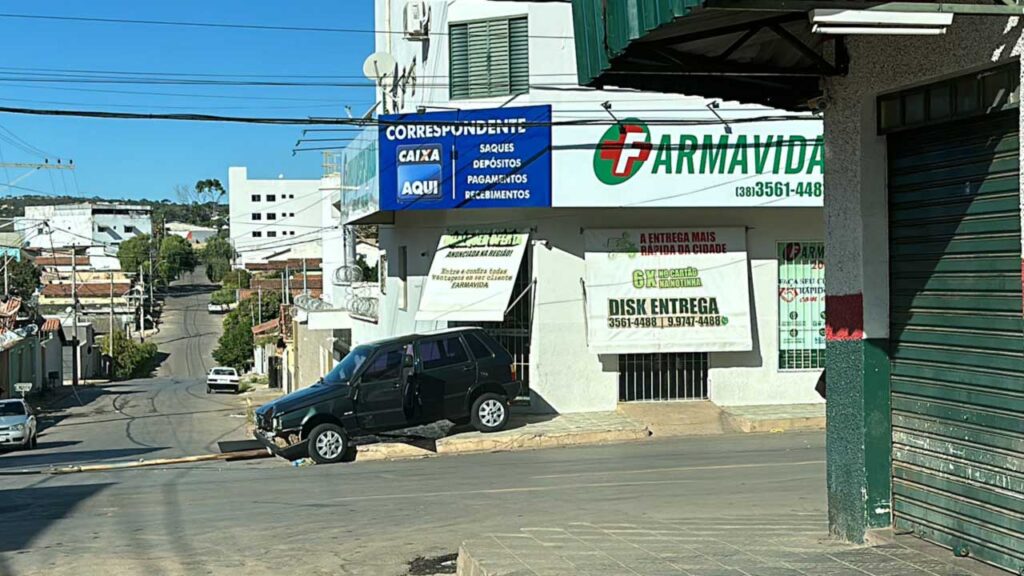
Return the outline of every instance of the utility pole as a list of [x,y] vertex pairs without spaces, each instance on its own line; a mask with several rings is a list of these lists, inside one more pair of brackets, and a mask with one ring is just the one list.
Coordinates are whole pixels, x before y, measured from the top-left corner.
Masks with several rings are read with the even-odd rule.
[[258,324],[262,324],[262,286],[261,283],[258,287]]
[[152,313],[155,301],[154,296],[154,289],[155,283],[153,273],[153,265],[152,250],[150,253],[149,267],[150,281],[149,287],[150,293],[150,300],[149,304],[150,308],[150,313],[152,316]]
[[140,288],[139,319],[139,328],[140,342],[145,342],[144,329],[144,316],[145,284],[145,280],[143,274],[143,266],[140,262],[139,271],[139,276],[141,284]]
[[77,287],[77,247],[73,244],[71,257],[72,261],[72,305],[73,327],[72,346],[73,344],[72,365],[73,370],[72,379],[73,389],[77,387],[79,383],[79,375],[81,362],[80,355],[80,350],[78,334],[78,310]]
[[109,326],[108,330],[109,350],[109,354],[112,360],[113,358],[113,344],[114,322],[114,274],[112,270],[109,274],[110,285],[109,308]]
[[304,258],[302,259],[303,273],[303,293],[308,295],[307,284],[307,272],[306,259]]
[[10,255],[5,252],[4,265],[4,294],[9,296],[9,280],[8,267],[10,259]]
[[282,301],[284,304],[288,304],[290,295],[290,274],[289,267],[286,265],[284,269],[284,275],[283,279],[284,285],[284,291]]

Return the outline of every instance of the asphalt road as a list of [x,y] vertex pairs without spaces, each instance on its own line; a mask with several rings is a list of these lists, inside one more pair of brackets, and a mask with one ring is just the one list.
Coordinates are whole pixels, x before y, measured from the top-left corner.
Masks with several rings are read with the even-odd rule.
[[820,434],[755,435],[668,439],[640,444],[447,457],[397,462],[372,462],[295,468],[280,460],[202,464],[66,475],[10,475],[20,469],[48,464],[180,455],[211,451],[219,439],[242,438],[244,421],[233,396],[207,396],[200,378],[210,360],[219,318],[206,315],[204,293],[194,288],[167,301],[160,348],[169,354],[156,377],[92,390],[82,405],[59,413],[63,417],[43,433],[39,452],[0,455],[0,575],[270,575],[407,574],[410,560],[454,553],[462,540],[487,532],[512,532],[523,528],[579,522],[636,522],[672,518],[716,518],[754,513],[768,517],[824,517],[824,437]]

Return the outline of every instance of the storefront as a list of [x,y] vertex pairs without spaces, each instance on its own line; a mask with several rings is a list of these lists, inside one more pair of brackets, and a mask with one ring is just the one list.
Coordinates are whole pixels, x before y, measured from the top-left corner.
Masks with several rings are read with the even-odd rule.
[[830,530],[842,538],[861,543],[869,529],[890,526],[1015,573],[1024,571],[1024,483],[1019,462],[1024,461],[1024,430],[1021,284],[1020,57],[1024,44],[1020,5],[1012,2],[896,3],[761,2],[755,9],[750,3],[706,0],[622,3],[573,0],[580,84],[624,84],[638,89],[699,94],[798,109],[824,110],[828,198],[825,207],[827,225],[828,493]]
[[624,102],[612,102],[619,123],[609,120],[570,126],[552,120],[552,106],[535,106],[381,117],[380,138],[380,212],[360,217],[389,221],[380,227],[380,242],[387,264],[377,322],[355,321],[353,342],[456,325],[480,325],[496,336],[516,358],[518,375],[528,382],[533,409],[563,412],[610,410],[623,401],[708,399],[723,405],[819,402],[814,386],[824,361],[822,175],[821,123],[809,115],[781,119],[764,107],[722,107],[725,122],[694,122],[692,113],[648,115]]

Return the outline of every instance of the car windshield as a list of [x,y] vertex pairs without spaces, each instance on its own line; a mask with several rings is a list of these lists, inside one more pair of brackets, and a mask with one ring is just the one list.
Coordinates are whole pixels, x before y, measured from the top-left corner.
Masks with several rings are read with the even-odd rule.
[[233,369],[223,368],[216,368],[212,370],[212,375],[234,375],[235,373]]
[[21,415],[25,415],[25,406],[20,402],[7,402],[5,403],[0,403],[0,416]]
[[375,347],[368,345],[362,345],[354,348],[322,379],[325,384],[334,385],[347,383],[359,368],[372,353]]

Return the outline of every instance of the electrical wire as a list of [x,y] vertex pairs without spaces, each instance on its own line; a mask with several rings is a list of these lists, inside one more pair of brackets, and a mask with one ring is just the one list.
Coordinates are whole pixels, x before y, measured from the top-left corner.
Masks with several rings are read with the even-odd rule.
[[[454,120],[450,121],[408,119],[401,117],[397,119],[368,119],[329,117],[256,117],[230,116],[190,113],[153,113],[149,114],[87,110],[43,109],[8,107],[0,107],[0,113],[31,115],[118,119],[228,122],[274,125],[386,126],[410,125],[429,126],[477,126],[473,121]],[[516,127],[593,126],[611,126],[618,123],[611,119],[593,118],[586,119],[539,121],[520,122]],[[729,124],[738,124],[781,121],[821,121],[811,114],[791,114],[787,115],[772,115],[729,119]],[[655,119],[644,120],[647,125],[692,126],[721,125],[721,120],[713,118],[694,120]],[[408,117],[416,114],[409,113],[400,116]]]
[[[29,14],[0,13],[0,18],[53,21],[67,21],[97,23],[189,27],[275,31],[333,33],[403,35],[405,31],[356,28],[348,28],[270,25],[258,24],[224,23],[143,19],[106,18],[98,17],[64,16]],[[542,39],[573,40],[573,36],[557,35],[527,35],[528,38]],[[449,32],[428,32],[432,36],[449,36]]]

